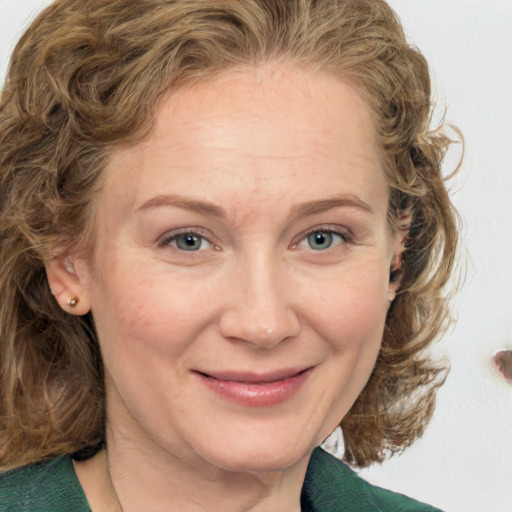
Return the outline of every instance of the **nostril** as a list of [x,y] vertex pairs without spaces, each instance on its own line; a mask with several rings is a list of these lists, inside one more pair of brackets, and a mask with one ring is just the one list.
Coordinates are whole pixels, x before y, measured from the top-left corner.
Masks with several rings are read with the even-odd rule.
[[295,337],[298,333],[300,329],[298,320],[293,316],[291,312],[284,310],[278,313],[264,315],[262,311],[257,311],[248,307],[239,307],[230,309],[222,314],[219,324],[221,334],[227,339],[243,341],[256,346],[267,349],[271,348],[279,344],[284,340]]

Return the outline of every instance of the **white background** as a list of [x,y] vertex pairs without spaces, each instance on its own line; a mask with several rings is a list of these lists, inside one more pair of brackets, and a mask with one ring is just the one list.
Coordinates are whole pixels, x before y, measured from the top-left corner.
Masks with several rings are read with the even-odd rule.
[[[466,154],[461,172],[452,184],[453,198],[463,218],[467,272],[465,284],[454,305],[458,320],[456,326],[440,343],[436,350],[450,358],[451,373],[446,385],[441,389],[434,419],[425,436],[402,455],[363,472],[363,476],[373,482],[436,505],[448,512],[512,512],[512,387],[497,374],[491,364],[491,355],[497,348],[512,347],[512,0],[389,0],[401,17],[409,39],[423,51],[432,67],[438,104],[447,107],[447,122],[457,125],[466,138]],[[28,18],[49,2],[40,0],[0,0],[0,78],[2,82],[10,52]],[[456,158],[454,154],[447,166],[448,171]]]
[[442,341],[441,348],[450,358],[451,372],[448,382],[440,392],[436,414],[425,436],[400,457],[389,461],[381,467],[373,467],[363,475],[380,485],[398,490],[441,507],[448,511],[512,512],[512,385],[506,383],[493,369],[489,361],[495,349],[512,346],[512,32],[512,0],[448,1],[432,1],[390,0],[391,4],[400,15],[408,36],[425,54],[433,70],[439,104],[447,106],[447,121],[457,125],[466,138],[466,152],[463,167],[453,189],[453,198],[463,218],[467,265],[466,282],[455,304],[458,319],[455,329]]

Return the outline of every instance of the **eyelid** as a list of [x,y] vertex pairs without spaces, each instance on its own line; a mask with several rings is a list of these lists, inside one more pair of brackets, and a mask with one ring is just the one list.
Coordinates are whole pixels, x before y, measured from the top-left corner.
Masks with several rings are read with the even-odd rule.
[[349,229],[338,225],[325,224],[314,226],[304,231],[297,236],[292,243],[291,246],[294,249],[298,248],[299,244],[304,240],[310,235],[317,232],[321,232],[333,234],[338,235],[343,238],[346,243],[354,242],[354,237]]
[[220,250],[220,247],[215,243],[211,234],[206,232],[202,228],[194,227],[188,227],[184,228],[178,228],[168,231],[157,240],[157,245],[160,247],[170,246],[171,248],[170,242],[180,235],[185,235],[190,234],[201,238],[209,244],[210,244],[212,249],[216,250]]

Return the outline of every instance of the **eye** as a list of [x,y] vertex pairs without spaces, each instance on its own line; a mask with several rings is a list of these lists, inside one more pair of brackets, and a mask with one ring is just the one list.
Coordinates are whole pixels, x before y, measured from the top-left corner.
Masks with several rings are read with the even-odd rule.
[[159,245],[164,246],[169,245],[183,251],[191,252],[195,252],[207,249],[210,249],[214,246],[206,238],[196,232],[186,231],[187,232],[172,233],[168,234],[160,241]]
[[204,244],[204,239],[200,236],[190,233],[184,233],[174,237],[174,241],[177,248],[187,251],[199,251]]
[[314,250],[322,250],[331,247],[334,237],[332,233],[328,232],[317,231],[307,236],[307,242],[310,248]]
[[350,241],[348,234],[329,229],[319,228],[311,231],[304,236],[294,247],[304,249],[308,249],[316,251],[323,251]]

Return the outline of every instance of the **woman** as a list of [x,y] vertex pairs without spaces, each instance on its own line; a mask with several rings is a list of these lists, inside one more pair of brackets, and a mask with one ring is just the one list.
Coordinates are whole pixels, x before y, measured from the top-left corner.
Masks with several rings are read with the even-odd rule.
[[247,2],[211,0],[80,1],[60,0],[45,10],[24,34],[13,55],[1,105],[1,307],[2,385],[1,510],[185,511],[208,510],[243,511],[434,510],[411,499],[372,487],[317,446],[341,423],[347,463],[364,467],[406,447],[422,433],[432,413],[435,393],[445,374],[423,352],[444,327],[447,314],[443,289],[452,269],[456,239],[455,215],[442,180],[440,162],[449,141],[442,133],[429,133],[430,87],[427,63],[418,51],[409,47],[394,13],[382,0],[252,0]]

